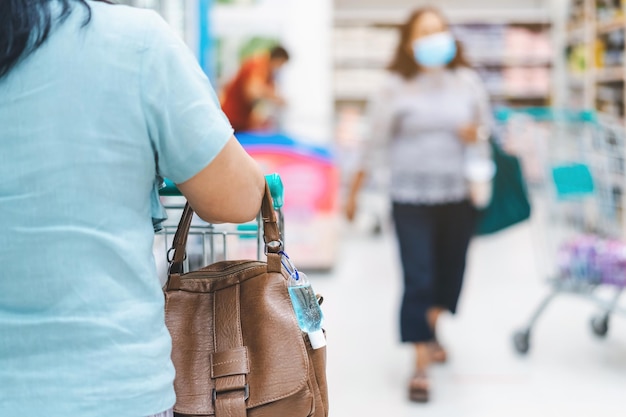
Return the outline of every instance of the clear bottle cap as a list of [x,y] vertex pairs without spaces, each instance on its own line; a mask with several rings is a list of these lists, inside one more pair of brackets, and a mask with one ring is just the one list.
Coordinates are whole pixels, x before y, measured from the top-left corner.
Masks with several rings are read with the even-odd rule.
[[307,333],[312,347],[314,349],[318,349],[323,347],[327,344],[325,335],[323,331],[324,330],[318,330],[316,331]]

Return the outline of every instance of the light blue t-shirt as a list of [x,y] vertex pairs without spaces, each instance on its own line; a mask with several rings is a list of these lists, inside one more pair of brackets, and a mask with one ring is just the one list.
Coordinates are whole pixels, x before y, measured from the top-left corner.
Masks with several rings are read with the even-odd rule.
[[0,417],[141,417],[167,410],[175,402],[173,384],[174,370],[170,360],[171,340],[164,323],[164,300],[152,254],[153,234],[150,199],[157,173],[178,183],[186,181],[208,165],[232,135],[232,129],[220,109],[214,91],[188,49],[154,12],[91,2],[92,21],[83,27],[87,11],[76,1],[71,17],[53,31],[47,42],[0,80]]

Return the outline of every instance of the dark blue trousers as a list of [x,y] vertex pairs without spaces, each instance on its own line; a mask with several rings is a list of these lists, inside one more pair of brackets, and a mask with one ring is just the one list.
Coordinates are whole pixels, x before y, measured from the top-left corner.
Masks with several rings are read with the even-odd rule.
[[466,260],[466,255],[470,240],[474,233],[476,220],[476,209],[467,201],[456,203],[429,205],[420,205],[393,203],[393,214],[400,251],[404,278],[404,291],[400,315],[401,338],[403,342],[424,342],[434,339],[434,334],[427,321],[427,311],[433,307],[440,307],[455,314],[462,286]]

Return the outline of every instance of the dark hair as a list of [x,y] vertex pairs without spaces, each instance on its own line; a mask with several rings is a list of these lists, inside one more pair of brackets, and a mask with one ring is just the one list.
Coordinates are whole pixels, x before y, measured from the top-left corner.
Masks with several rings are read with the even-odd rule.
[[[49,36],[55,24],[64,22],[72,12],[71,2],[75,1],[83,5],[87,11],[87,16],[84,23],[84,27],[91,21],[91,9],[85,0],[57,0],[60,7],[60,13],[55,17],[50,6],[54,3],[49,0],[0,0],[0,78],[8,74],[16,64],[43,45]],[[96,0],[109,3],[107,0]]]
[[270,57],[272,60],[275,59],[282,59],[286,61],[288,61],[290,57],[288,51],[283,47],[279,45],[275,45],[270,51]]
[[[424,69],[416,62],[414,56],[407,51],[407,46],[411,40],[413,25],[427,13],[433,13],[440,17],[447,28],[449,24],[442,13],[437,9],[433,7],[424,7],[416,10],[410,15],[408,19],[400,28],[400,39],[393,59],[387,68],[390,71],[397,73],[406,79],[412,78],[418,74]],[[471,67],[464,55],[462,45],[457,40],[457,52],[455,57],[447,66],[446,68]]]

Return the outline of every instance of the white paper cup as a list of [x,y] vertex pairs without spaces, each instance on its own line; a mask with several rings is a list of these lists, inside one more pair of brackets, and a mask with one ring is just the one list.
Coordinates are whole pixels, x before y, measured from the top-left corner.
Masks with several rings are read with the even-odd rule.
[[491,201],[493,190],[493,180],[496,170],[495,164],[491,160],[485,159],[480,160],[474,160],[469,162],[466,167],[466,177],[468,182],[470,198],[475,207],[482,209],[488,206]]

